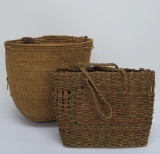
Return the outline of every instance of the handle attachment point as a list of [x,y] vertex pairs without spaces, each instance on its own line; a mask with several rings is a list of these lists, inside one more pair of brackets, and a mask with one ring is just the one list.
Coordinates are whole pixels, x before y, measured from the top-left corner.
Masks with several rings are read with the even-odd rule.
[[23,44],[35,44],[35,40],[31,37],[24,37],[20,39],[25,43]]

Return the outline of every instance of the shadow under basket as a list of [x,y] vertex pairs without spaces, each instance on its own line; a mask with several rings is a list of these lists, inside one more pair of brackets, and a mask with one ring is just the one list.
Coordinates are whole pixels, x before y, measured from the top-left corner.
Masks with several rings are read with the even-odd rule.
[[44,37],[35,38],[25,37],[21,39],[8,41],[5,42],[6,56],[6,67],[8,79],[8,84],[10,89],[11,95],[13,99],[15,104],[21,113],[31,120],[34,121],[41,122],[54,121],[55,118],[51,101],[50,96],[50,71],[55,70],[60,67],[72,65],[85,62],[85,63],[89,63],[91,50],[93,46],[93,40],[86,37],[62,36],[42,36]]
[[71,69],[61,69],[52,75],[52,99],[55,113],[59,128],[59,129],[63,144],[68,147],[100,147],[113,148],[136,147],[146,146],[150,132],[152,121],[154,98],[155,76],[154,71],[142,69],[139,70],[118,68],[117,64],[110,64],[90,64],[91,67],[82,67]]

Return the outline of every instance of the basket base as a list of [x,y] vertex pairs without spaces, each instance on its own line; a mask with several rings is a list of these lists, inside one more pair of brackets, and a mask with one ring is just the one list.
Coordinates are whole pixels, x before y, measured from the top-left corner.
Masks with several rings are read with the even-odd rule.
[[[42,106],[40,108],[40,104],[36,103],[38,104],[32,103],[27,103],[16,100],[12,99],[14,100],[14,103],[19,111],[20,111],[20,113],[28,119],[34,122],[43,122],[41,123],[48,122],[52,122],[57,121],[54,119],[56,119],[54,115],[54,112],[52,111],[50,111],[49,107],[53,105],[48,105],[47,103],[45,107]],[[47,109],[46,107],[47,105],[48,107]],[[43,103],[42,105],[44,105]],[[52,110],[52,107],[51,108]]]
[[62,140],[64,146],[68,147],[87,148],[120,148],[139,147],[143,147],[147,145],[150,131],[150,127],[149,126],[145,127],[141,127],[137,126],[138,127],[132,126],[122,126],[118,127],[116,126],[112,127],[98,126],[91,129],[91,127],[87,127],[83,126],[84,127],[79,126],[81,127],[78,127],[70,129],[66,127],[66,128],[59,129]]
[[131,145],[133,146],[129,145],[111,145],[113,146],[107,145],[109,146],[105,145],[107,146],[101,145],[93,145],[95,144],[91,145],[82,145],[84,146],[80,145],[75,145],[77,146],[73,145],[68,145],[67,143],[63,143],[63,147],[64,146],[67,148],[135,148],[142,147],[146,147],[148,143],[141,144],[137,145]]

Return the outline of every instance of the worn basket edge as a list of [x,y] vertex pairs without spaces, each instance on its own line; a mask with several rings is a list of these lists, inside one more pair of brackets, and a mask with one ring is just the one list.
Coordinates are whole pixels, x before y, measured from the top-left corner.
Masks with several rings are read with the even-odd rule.
[[[24,48],[24,46],[28,47],[26,46],[31,47],[33,46],[36,47],[34,46],[38,47],[45,46],[43,47],[48,46],[52,46],[50,47],[59,46],[69,46],[80,45],[84,45],[89,43],[93,44],[93,39],[89,38],[88,39],[87,37],[85,42],[75,43],[65,43],[57,44],[59,43],[51,44],[47,43],[49,44],[38,43],[40,44],[25,44],[17,43],[17,41],[21,41],[21,39],[9,40],[5,41],[4,44],[5,46],[10,45],[19,46],[23,46]],[[34,39],[40,39],[44,37],[45,38],[53,36],[54,37],[56,38],[60,37],[58,38],[64,37],[68,37],[79,38],[74,36],[60,35],[61,36],[55,35],[46,35],[48,36],[37,37]],[[90,47],[93,48],[93,47],[94,46]]]

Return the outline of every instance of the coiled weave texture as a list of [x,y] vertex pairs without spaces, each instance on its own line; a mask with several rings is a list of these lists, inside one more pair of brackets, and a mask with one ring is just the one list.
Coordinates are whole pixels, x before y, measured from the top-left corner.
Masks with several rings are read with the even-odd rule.
[[13,98],[14,102],[23,115],[34,121],[42,122],[55,120],[55,118],[50,97],[50,71],[55,70],[60,67],[64,67],[79,63],[80,62],[89,62],[91,50],[93,46],[93,40],[86,37],[61,36],[42,36],[44,37],[34,38],[27,37],[17,40],[7,41],[5,42],[6,56],[6,66],[8,78],[8,82],[12,98]]

